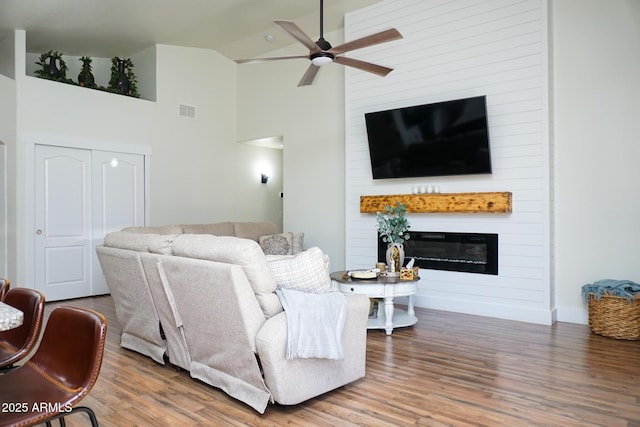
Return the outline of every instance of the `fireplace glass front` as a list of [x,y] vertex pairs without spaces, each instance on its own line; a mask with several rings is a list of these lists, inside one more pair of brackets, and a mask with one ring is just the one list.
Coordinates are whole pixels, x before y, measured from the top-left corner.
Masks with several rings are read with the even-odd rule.
[[[410,231],[410,239],[404,242],[405,258],[405,265],[411,257],[415,259],[415,264],[421,268],[428,269],[498,275],[498,234],[436,232]],[[378,259],[384,263],[387,244],[378,238]]]

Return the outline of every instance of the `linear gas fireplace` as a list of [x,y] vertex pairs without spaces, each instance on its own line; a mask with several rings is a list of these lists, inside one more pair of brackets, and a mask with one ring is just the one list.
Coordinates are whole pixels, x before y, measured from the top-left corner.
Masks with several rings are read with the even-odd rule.
[[[410,257],[415,259],[415,264],[421,268],[428,269],[475,273],[498,275],[498,234],[436,232],[410,231],[410,239],[404,242],[405,258],[405,264]],[[378,259],[384,262],[387,245],[379,237],[378,242]]]

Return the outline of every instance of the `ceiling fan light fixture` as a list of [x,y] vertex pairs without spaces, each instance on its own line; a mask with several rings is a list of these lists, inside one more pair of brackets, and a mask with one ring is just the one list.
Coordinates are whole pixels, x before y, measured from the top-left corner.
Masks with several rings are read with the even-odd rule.
[[334,55],[331,54],[326,52],[322,52],[315,54],[310,57],[312,64],[316,65],[317,66],[323,66],[332,63],[334,59]]
[[298,58],[308,58],[311,62],[297,86],[306,86],[311,85],[320,68],[333,62],[381,76],[385,76],[394,69],[340,55],[348,52],[403,38],[397,29],[393,28],[353,40],[334,47],[323,37],[323,25],[324,21],[323,0],[320,0],[320,38],[314,42],[305,32],[292,21],[277,20],[273,22],[308,49],[309,55],[262,58],[243,60],[236,60],[237,63],[245,63]]

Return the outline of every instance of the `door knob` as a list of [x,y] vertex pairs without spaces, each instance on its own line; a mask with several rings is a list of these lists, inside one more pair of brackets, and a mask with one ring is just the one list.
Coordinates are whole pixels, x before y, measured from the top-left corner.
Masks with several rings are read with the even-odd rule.
[[36,231],[36,235],[42,235],[43,231],[41,229],[37,229]]

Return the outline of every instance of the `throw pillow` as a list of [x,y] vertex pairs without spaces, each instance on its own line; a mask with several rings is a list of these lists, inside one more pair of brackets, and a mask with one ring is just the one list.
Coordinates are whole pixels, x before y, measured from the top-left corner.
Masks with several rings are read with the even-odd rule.
[[290,257],[274,258],[269,258],[269,265],[275,278],[277,287],[312,293],[325,293],[334,291],[329,274],[330,265],[328,256],[321,251],[318,247],[314,247]]
[[292,233],[280,233],[282,234],[267,235],[259,237],[259,243],[261,247],[266,255],[289,255],[293,254],[293,237]]
[[296,254],[303,251],[304,249],[304,235],[303,231],[298,233],[292,233],[293,238],[292,241],[292,250],[293,254]]

